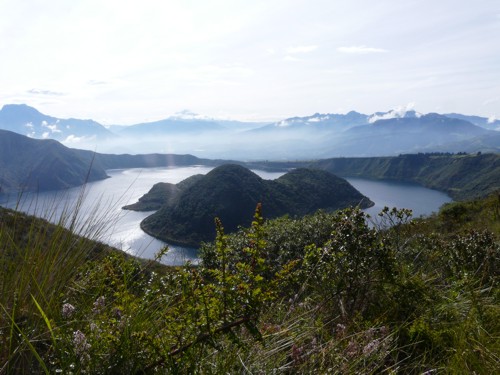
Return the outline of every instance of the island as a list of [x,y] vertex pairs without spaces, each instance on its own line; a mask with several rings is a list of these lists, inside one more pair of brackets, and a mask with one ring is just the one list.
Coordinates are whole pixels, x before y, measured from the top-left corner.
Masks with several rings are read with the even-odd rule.
[[248,226],[258,202],[262,204],[264,217],[270,219],[286,215],[299,217],[313,213],[318,210],[332,211],[352,206],[364,208],[372,206],[373,202],[357,190],[344,179],[324,170],[307,168],[295,169],[275,180],[265,180],[243,166],[234,164],[226,164],[215,168],[205,176],[195,175],[177,184],[158,183],[135,204],[125,206],[124,209],[143,211],[158,210],[141,222],[141,228],[147,233],[159,239],[175,244],[196,247],[203,241],[212,241],[215,237],[214,217],[218,217],[222,222],[227,233],[236,231],[240,226]]

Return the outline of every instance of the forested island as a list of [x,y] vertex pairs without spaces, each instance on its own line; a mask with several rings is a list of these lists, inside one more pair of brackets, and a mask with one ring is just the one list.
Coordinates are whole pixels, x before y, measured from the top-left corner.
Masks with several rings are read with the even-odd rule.
[[135,204],[123,207],[127,209],[142,210],[159,210],[141,222],[141,228],[148,233],[168,242],[192,246],[199,246],[200,242],[214,239],[214,217],[223,221],[227,232],[233,232],[240,226],[250,226],[252,213],[259,202],[263,207],[263,212],[268,219],[286,215],[294,217],[313,213],[319,209],[331,211],[352,206],[365,208],[374,204],[344,180],[324,170],[299,168],[292,171],[275,180],[264,180],[243,166],[232,164],[227,164],[215,168],[205,176],[193,176],[176,185],[162,183],[155,186]]

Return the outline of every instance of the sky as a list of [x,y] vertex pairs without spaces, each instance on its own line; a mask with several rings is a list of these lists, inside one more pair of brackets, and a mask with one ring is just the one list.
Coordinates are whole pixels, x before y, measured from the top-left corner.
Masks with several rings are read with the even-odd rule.
[[398,108],[413,108],[420,112],[459,113],[500,119],[500,0],[215,0],[0,0],[0,105],[22,103],[33,106],[43,113],[61,118],[91,118],[104,124],[129,124],[162,119],[186,109],[211,117],[255,121],[271,121],[317,113],[344,113],[353,110],[368,114]]

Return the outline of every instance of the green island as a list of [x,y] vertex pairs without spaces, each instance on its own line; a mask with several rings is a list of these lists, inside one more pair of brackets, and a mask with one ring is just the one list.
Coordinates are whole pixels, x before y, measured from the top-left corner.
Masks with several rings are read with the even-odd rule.
[[345,180],[323,170],[300,168],[287,173],[276,180],[264,180],[243,166],[232,164],[227,164],[215,168],[205,176],[194,176],[176,185],[162,183],[154,185],[152,189],[135,204],[123,207],[127,209],[144,210],[159,210],[142,221],[141,228],[153,236],[168,242],[196,247],[203,241],[215,240],[213,222],[214,217],[219,217],[224,223],[226,232],[234,232],[240,225],[247,226],[251,224],[252,213],[258,203],[262,203],[266,218],[276,218],[284,215],[299,216],[313,213],[319,209],[331,211],[351,206],[370,207],[374,203],[360,193]]

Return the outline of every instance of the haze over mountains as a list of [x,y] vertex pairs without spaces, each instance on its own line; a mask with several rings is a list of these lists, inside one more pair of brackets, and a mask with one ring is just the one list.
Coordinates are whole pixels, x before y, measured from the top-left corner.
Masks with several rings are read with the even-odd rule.
[[274,159],[289,160],[346,156],[382,156],[421,152],[500,152],[500,120],[457,114],[422,114],[412,110],[394,110],[367,115],[353,111],[343,114],[315,114],[304,117],[295,117],[268,124],[210,119],[186,111],[162,120],[127,126],[111,126],[107,128],[92,120],[60,119],[46,115],[27,105],[5,105],[0,112],[0,128],[38,139],[55,139],[70,147],[87,149],[105,153],[174,153],[178,154],[189,153],[199,157],[250,160]]

